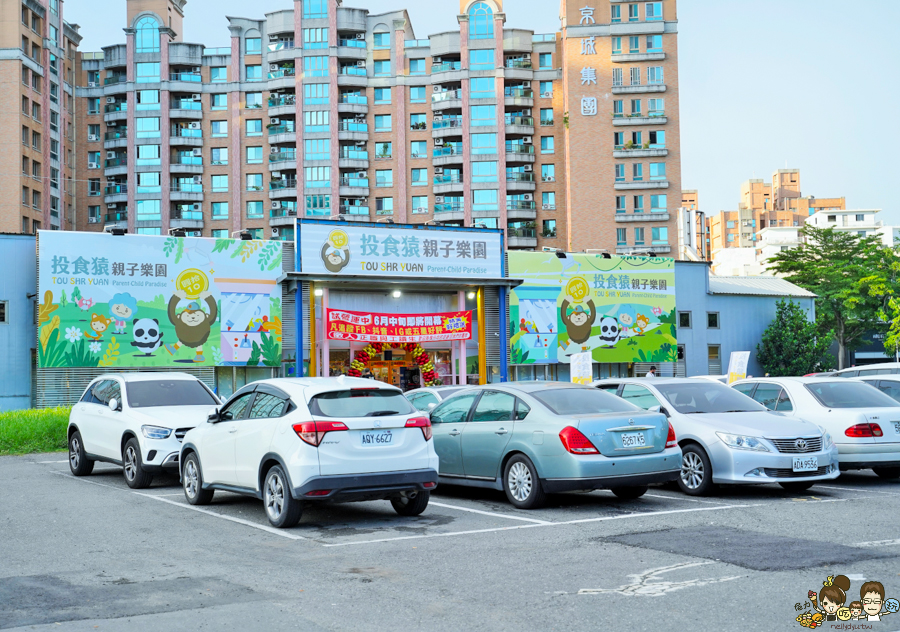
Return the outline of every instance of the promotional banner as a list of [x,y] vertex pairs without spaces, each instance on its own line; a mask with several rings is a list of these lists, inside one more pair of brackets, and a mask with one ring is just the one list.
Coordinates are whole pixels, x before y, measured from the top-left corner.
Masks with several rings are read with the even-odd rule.
[[39,232],[39,366],[44,367],[161,367],[230,365],[280,367],[282,359],[281,288],[277,281],[282,272],[282,242],[133,235],[115,236],[103,233],[43,231]]
[[427,342],[469,340],[472,336],[472,311],[408,315],[386,314],[327,309],[327,339],[335,340],[399,343],[404,342]]
[[576,354],[589,352],[593,361],[609,363],[653,362],[674,362],[677,358],[675,323],[674,259],[571,254],[559,259],[556,253],[508,252],[509,277],[525,279],[523,284],[510,292],[511,364],[535,364],[570,363]]
[[302,272],[316,274],[384,276],[421,276],[451,278],[501,278],[503,255],[500,232],[485,229],[417,228],[387,224],[378,225],[332,222],[298,221],[298,245]]
[[591,384],[593,380],[593,364],[590,352],[582,353],[575,354],[571,355],[570,375],[572,383],[587,385]]
[[730,384],[738,380],[746,378],[747,369],[749,361],[750,351],[744,351],[742,352],[732,352],[730,356],[728,371],[728,383]]

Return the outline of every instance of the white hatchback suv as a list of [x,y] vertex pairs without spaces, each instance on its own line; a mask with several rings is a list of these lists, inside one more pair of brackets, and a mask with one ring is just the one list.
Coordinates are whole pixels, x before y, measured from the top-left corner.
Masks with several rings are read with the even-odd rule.
[[131,488],[144,488],[150,485],[154,474],[168,470],[177,473],[181,441],[188,430],[205,421],[210,407],[219,404],[218,398],[203,382],[188,373],[123,373],[100,375],[89,384],[80,400],[72,407],[68,427],[69,462],[71,471],[76,477],[91,474],[96,460],[122,465],[126,482]]
[[389,499],[398,514],[411,517],[424,511],[438,480],[438,458],[433,446],[430,420],[414,409],[399,388],[367,379],[342,377],[334,378],[282,378],[257,381],[238,390],[223,406],[210,412],[208,422],[187,433],[181,449],[181,475],[186,499],[195,506],[211,502],[215,489],[247,495],[263,500],[269,522],[276,527],[292,527],[300,520],[304,502],[341,502]]

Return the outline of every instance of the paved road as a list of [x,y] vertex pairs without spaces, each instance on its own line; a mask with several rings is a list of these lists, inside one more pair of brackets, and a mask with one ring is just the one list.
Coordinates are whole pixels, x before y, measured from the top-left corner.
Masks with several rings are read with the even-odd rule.
[[[136,492],[126,488],[119,468],[98,464],[93,476],[77,480],[69,474],[64,453],[0,459],[0,629],[87,631],[102,630],[449,630],[594,630],[603,626],[632,631],[802,629],[795,621],[795,605],[830,574],[848,574],[854,599],[863,580],[882,581],[890,597],[900,597],[900,486],[866,474],[851,474],[803,494],[786,494],[780,487],[730,488],[709,499],[695,499],[658,487],[639,500],[622,502],[607,492],[553,496],[549,507],[529,512],[512,509],[501,493],[443,486],[420,518],[399,518],[385,501],[321,507],[307,511],[298,527],[284,531],[270,529],[260,502],[220,492],[208,508],[189,507],[175,479],[158,479],[150,489]],[[900,630],[900,614],[894,614],[872,629]]]

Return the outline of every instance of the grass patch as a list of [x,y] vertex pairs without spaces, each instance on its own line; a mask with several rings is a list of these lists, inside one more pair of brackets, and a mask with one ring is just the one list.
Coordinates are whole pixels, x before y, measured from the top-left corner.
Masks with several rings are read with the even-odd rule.
[[0,413],[0,456],[59,451],[67,450],[67,426],[71,409],[67,407],[20,410]]

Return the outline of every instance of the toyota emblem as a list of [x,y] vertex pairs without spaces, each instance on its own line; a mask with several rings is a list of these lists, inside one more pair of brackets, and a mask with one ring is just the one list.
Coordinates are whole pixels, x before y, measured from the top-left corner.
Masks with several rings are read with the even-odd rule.
[[633,418],[629,418],[628,422],[629,422],[630,425],[634,425],[635,422]]
[[796,440],[795,443],[796,448],[801,451],[805,451],[807,447],[807,441],[801,438]]

